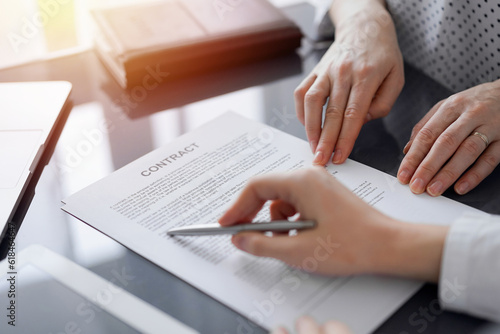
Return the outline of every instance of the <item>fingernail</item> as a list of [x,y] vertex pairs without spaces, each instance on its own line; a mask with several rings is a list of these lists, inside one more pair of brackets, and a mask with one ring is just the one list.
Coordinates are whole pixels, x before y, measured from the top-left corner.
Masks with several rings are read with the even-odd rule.
[[323,152],[319,151],[317,151],[314,158],[313,163],[314,164],[316,164],[320,165],[324,164],[324,156]]
[[403,169],[399,174],[398,179],[402,184],[407,184],[409,181],[411,176],[410,175],[409,171],[407,169]]
[[457,186],[456,191],[458,194],[462,195],[468,192],[469,190],[469,183],[465,181],[464,181]]
[[311,141],[310,144],[311,150],[314,155],[315,152],[317,143],[313,141]]
[[340,163],[342,159],[342,152],[339,150],[335,150],[334,156],[333,157],[332,162],[338,164],[336,163]]
[[424,182],[421,178],[417,178],[411,183],[410,188],[412,192],[416,194],[420,194],[423,193],[425,186]]
[[241,250],[246,251],[247,249],[248,240],[246,237],[238,236],[234,236],[232,239],[232,241],[237,248]]
[[436,181],[430,185],[427,189],[427,192],[432,196],[440,196],[443,190],[443,185],[441,181]]

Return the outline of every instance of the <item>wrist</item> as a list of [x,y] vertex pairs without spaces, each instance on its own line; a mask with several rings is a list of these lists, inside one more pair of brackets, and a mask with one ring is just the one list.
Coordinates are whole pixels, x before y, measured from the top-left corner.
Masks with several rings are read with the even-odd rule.
[[441,268],[441,262],[445,240],[450,226],[443,226],[409,223],[393,220],[385,226],[381,232],[382,238],[380,238],[381,246],[378,252],[374,253],[373,264],[373,273],[416,279],[432,282],[438,282]]
[[369,25],[374,22],[378,24],[379,27],[385,27],[390,25],[394,31],[393,21],[385,6],[385,1],[375,0],[355,0],[353,1],[334,1],[330,9],[330,16],[335,27],[336,37],[341,33],[351,32],[355,29],[358,30]]

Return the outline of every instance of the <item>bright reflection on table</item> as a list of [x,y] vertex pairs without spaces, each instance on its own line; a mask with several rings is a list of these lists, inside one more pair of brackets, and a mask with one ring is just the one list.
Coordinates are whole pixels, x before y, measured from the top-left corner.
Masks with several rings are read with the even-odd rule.
[[191,104],[183,108],[186,120],[185,121],[188,129],[193,129],[229,111],[237,113],[250,119],[263,121],[265,112],[264,108],[262,87],[254,87],[227,94],[211,99]]
[[[58,181],[53,185],[61,188],[58,192],[53,191],[52,196],[57,196],[57,200],[64,199],[75,192],[112,173],[115,169],[113,163],[109,139],[109,135],[113,128],[109,128],[104,115],[103,106],[97,102],[93,102],[74,107],[62,133],[52,159],[47,168],[51,168],[57,175]],[[67,225],[67,232],[61,233],[61,238],[71,237],[71,253],[78,262],[90,266],[111,260],[120,256],[126,251],[111,239],[107,237],[73,217],[61,212]],[[55,234],[62,231],[53,229]]]

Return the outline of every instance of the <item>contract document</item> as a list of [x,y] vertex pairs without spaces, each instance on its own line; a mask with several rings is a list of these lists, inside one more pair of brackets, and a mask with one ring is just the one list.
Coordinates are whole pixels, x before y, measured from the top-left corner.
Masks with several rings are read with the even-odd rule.
[[[313,156],[307,142],[265,125],[252,121],[233,113],[227,113],[192,132],[182,136],[172,143],[146,155],[64,200],[64,210],[233,309],[242,315],[232,333],[250,333],[256,324],[268,329],[283,325],[291,329],[295,319],[301,315],[308,314],[321,322],[331,319],[343,321],[356,333],[366,333],[374,330],[421,286],[420,282],[393,278],[370,276],[346,277],[326,277],[289,267],[278,260],[254,257],[238,250],[230,243],[230,236],[168,236],[167,231],[171,228],[195,224],[214,224],[252,176],[272,172],[285,172],[312,165]],[[394,177],[351,160],[341,165],[327,165],[327,170],[362,199],[390,216],[407,221],[446,224],[451,222],[464,213],[476,210],[443,197],[433,198],[426,195],[413,195],[407,186],[400,185]],[[325,237],[318,240],[318,246],[328,253],[333,253],[340,245]],[[303,266],[312,271],[321,259],[310,258]],[[270,219],[265,207],[255,220]]]

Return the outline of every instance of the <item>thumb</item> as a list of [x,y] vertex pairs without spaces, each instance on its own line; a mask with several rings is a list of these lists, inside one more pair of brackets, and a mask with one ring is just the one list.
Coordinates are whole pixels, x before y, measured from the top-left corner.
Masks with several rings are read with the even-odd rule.
[[299,242],[298,238],[286,235],[282,235],[270,237],[258,232],[243,232],[237,234],[232,237],[232,242],[238,249],[259,257],[270,257],[275,258],[292,265],[296,262],[295,257],[300,254],[296,254],[296,249],[301,249],[298,244]]

